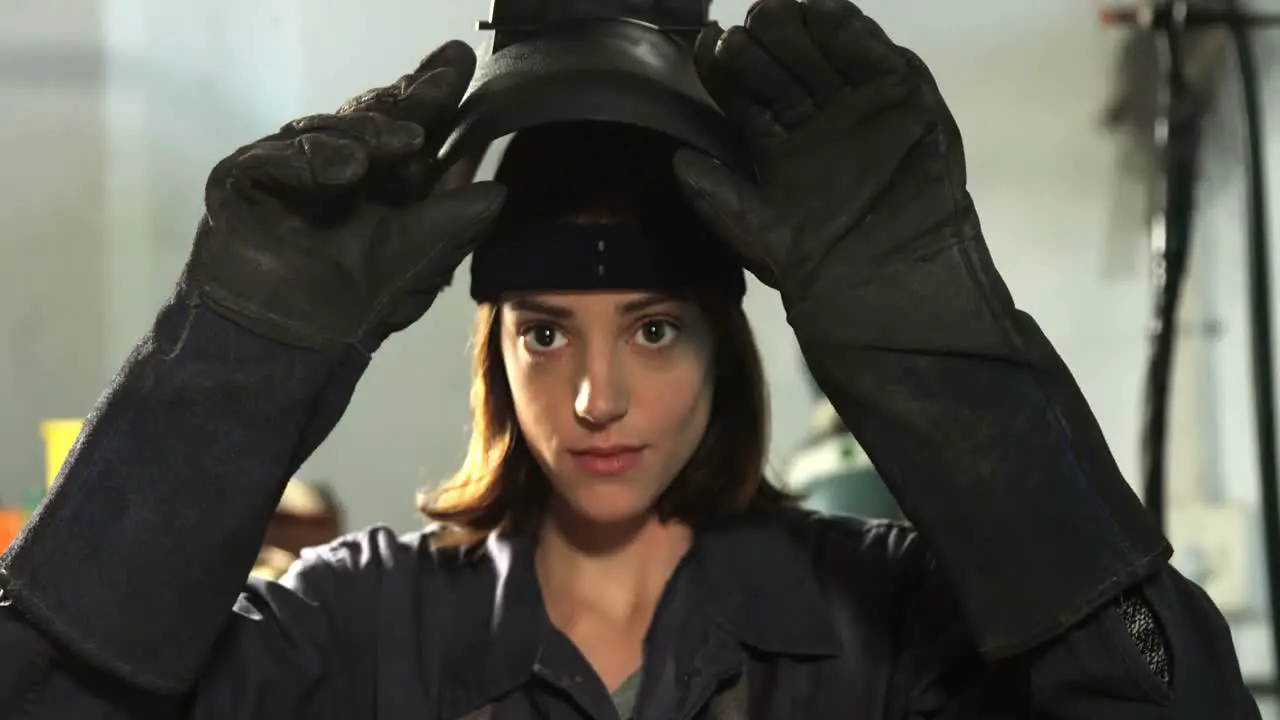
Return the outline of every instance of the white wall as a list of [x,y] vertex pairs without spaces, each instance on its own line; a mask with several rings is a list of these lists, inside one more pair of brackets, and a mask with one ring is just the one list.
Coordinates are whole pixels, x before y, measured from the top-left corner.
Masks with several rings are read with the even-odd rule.
[[56,8],[48,4],[24,3],[2,9],[0,23],[0,501],[17,504],[28,493],[43,488],[38,421],[51,415],[79,413],[97,396],[108,377],[102,368],[104,279],[99,269],[107,252],[98,235],[103,206],[100,177],[103,171],[102,58],[97,0],[72,0]]
[[[205,175],[216,159],[296,115],[329,110],[354,93],[397,77],[433,47],[452,36],[480,42],[473,23],[488,12],[485,3],[436,0],[197,2],[190,0],[75,0],[74,6],[24,3],[5,8],[0,43],[0,344],[0,500],[40,484],[42,460],[34,425],[43,417],[84,413],[168,292],[188,249]],[[986,0],[982,3],[865,1],[862,7],[931,64],[966,134],[972,186],[994,254],[1019,302],[1037,317],[1075,372],[1129,478],[1138,478],[1138,428],[1149,302],[1142,230],[1135,222],[1116,228],[1117,190],[1131,202],[1138,194],[1117,184],[1117,142],[1098,128],[1120,35],[1097,28],[1093,4],[1069,0]],[[381,351],[341,427],[304,469],[306,475],[333,480],[356,526],[382,519],[404,529],[413,526],[411,491],[448,473],[461,457],[465,426],[465,343],[471,305],[462,288],[447,292],[425,320]],[[1227,140],[1216,145],[1195,259],[1202,305],[1187,315],[1219,321],[1224,331],[1217,340],[1188,339],[1180,383],[1216,400],[1175,417],[1175,483],[1217,489],[1224,498],[1257,504],[1243,293],[1243,236],[1237,148]],[[809,399],[791,337],[773,293],[755,285],[747,301],[765,352],[775,407],[775,458],[783,458],[804,433]],[[1247,670],[1268,673],[1266,646],[1257,623],[1241,620],[1239,639]],[[726,26],[742,18],[747,2],[718,0],[714,13]],[[1224,111],[1214,126],[1233,133],[1237,115]],[[1271,82],[1267,104],[1280,114]]]

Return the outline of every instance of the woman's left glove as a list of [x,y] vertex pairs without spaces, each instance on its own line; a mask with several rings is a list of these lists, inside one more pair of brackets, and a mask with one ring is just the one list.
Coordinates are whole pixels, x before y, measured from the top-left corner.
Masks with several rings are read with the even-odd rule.
[[[979,235],[976,214],[966,189],[965,164],[959,131],[926,67],[913,53],[893,44],[874,22],[845,0],[764,0],[751,8],[744,26],[704,31],[696,49],[697,69],[709,91],[744,134],[760,174],[758,185],[738,179],[706,157],[688,150],[677,155],[676,169],[695,205],[760,280],[781,292],[792,321],[825,320],[829,313],[804,311],[810,303],[829,304],[833,292],[858,307],[857,317],[840,317],[841,330],[873,344],[885,331],[892,331],[895,346],[907,341],[900,326],[878,327],[885,316],[912,313],[919,305],[896,293],[890,308],[867,306],[888,299],[879,288],[859,292],[853,288],[882,283],[885,269],[932,257]],[[931,310],[974,300],[951,296],[928,304]],[[914,267],[908,292],[929,292]],[[986,340],[1003,351],[1006,337],[991,337]],[[823,328],[796,327],[797,331],[821,333]],[[920,351],[934,343],[919,337]],[[1008,301],[1001,285],[998,300]]]
[[845,0],[762,0],[749,11],[744,27],[703,32],[696,53],[699,73],[708,90],[745,136],[757,166],[758,183],[739,178],[704,156],[682,150],[674,166],[687,194],[715,234],[731,245],[754,274],[781,293],[787,315],[815,377],[955,584],[980,647],[992,657],[1017,652],[1056,635],[1168,560],[1168,546],[1117,469],[1095,420],[1061,359],[1030,318],[1017,310],[990,257],[967,186],[960,132],[928,70],[917,56],[890,41],[879,26]]

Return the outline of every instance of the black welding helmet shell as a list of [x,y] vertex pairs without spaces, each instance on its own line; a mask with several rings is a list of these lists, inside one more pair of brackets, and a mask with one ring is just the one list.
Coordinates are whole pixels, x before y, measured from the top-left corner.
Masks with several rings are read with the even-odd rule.
[[737,135],[703,87],[692,62],[692,44],[645,22],[628,19],[581,19],[555,23],[499,47],[483,57],[458,114],[455,128],[440,152],[446,166],[450,168],[441,185],[453,187],[471,182],[486,152],[495,141],[534,127],[566,122],[593,121],[631,125],[662,133],[679,143],[708,154],[744,176],[755,174]]

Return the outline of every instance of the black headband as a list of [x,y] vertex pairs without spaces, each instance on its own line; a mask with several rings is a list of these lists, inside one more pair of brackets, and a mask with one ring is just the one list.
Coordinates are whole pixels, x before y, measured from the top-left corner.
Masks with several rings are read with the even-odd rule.
[[705,237],[698,226],[671,227],[660,221],[585,223],[564,221],[499,232],[474,252],[471,267],[471,296],[478,302],[496,302],[503,293],[526,292],[632,290],[686,294],[692,292],[709,292],[739,300],[745,295],[745,279],[741,267],[714,239]]
[[619,124],[582,122],[546,126],[520,132],[511,139],[494,178],[508,187],[507,201],[489,237],[472,255],[471,295],[477,302],[495,302],[505,293],[530,292],[634,290],[683,294],[708,292],[740,300],[746,294],[743,269],[726,247],[712,237],[677,185],[670,161],[677,145],[673,139],[651,131]]

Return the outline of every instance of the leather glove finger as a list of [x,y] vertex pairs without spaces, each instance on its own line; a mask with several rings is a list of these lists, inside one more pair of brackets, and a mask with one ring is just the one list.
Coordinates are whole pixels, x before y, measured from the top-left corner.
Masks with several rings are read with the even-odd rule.
[[357,183],[367,172],[370,162],[368,148],[357,140],[320,133],[309,133],[290,140],[264,141],[245,147],[218,165],[211,175],[206,188],[206,201],[210,211],[216,212],[227,195],[233,192],[243,195],[258,191],[274,194],[284,191],[308,194],[338,191]]
[[740,26],[730,27],[720,38],[715,48],[715,64],[732,80],[735,87],[757,105],[766,109],[777,123],[787,130],[792,130],[816,117],[817,108],[804,87],[757,42],[750,30]]
[[407,155],[421,147],[423,140],[421,128],[410,122],[399,122],[375,113],[356,113],[348,115],[315,115],[295,121],[286,126],[289,132],[242,147],[217,164],[210,174],[206,188],[206,200],[215,204],[231,184],[247,182],[260,187],[279,189],[288,188],[306,192],[347,187],[364,177],[372,159]]
[[393,234],[385,251],[388,265],[408,269],[399,286],[391,288],[380,305],[374,308],[367,327],[361,331],[358,345],[367,355],[374,353],[386,337],[409,326],[427,311],[442,288],[448,285],[457,266],[469,255],[488,233],[505,200],[505,187],[495,182],[482,182],[438,193],[403,211],[402,216],[406,231]]
[[[728,245],[747,269],[768,286],[780,289],[778,264],[784,259],[788,240],[778,235],[785,232],[785,227],[757,187],[741,178],[709,156],[683,147],[675,154],[673,165],[680,187],[699,216],[717,238]],[[768,247],[761,247],[761,237],[769,243]]]
[[[341,114],[369,112],[417,124],[423,131],[422,146],[393,168],[389,167],[381,185],[383,194],[395,202],[411,202],[427,197],[436,184],[441,170],[437,158],[440,147],[453,129],[457,105],[465,89],[469,75],[461,76],[452,67],[437,68],[425,76],[416,79],[402,94],[392,98],[384,97],[376,98],[365,104],[352,105]],[[371,110],[352,109],[364,107]]]
[[[409,231],[397,234],[394,241],[385,248],[388,265],[413,268],[406,276],[406,288],[416,290],[421,279],[416,274],[426,266],[440,268],[448,275],[468,256],[484,236],[501,208],[506,194],[506,187],[496,182],[481,182],[438,193],[402,212]],[[433,237],[430,243],[424,239],[428,233]],[[413,229],[422,229],[418,234]]]
[[815,45],[808,28],[801,4],[795,0],[760,0],[749,9],[744,24],[752,38],[782,67],[788,69],[793,79],[804,87],[809,97],[821,107],[830,103],[846,86],[846,81]]
[[463,41],[449,41],[428,55],[414,71],[403,76],[389,85],[367,91],[350,99],[339,108],[338,114],[370,112],[418,124],[425,131],[422,148],[387,176],[383,185],[384,194],[393,195],[396,202],[419,200],[428,196],[438,180],[440,169],[436,161],[439,149],[452,130],[457,108],[465,93],[475,72],[477,62],[474,50]]
[[408,155],[421,149],[424,139],[423,129],[417,123],[397,120],[380,113],[361,111],[344,114],[323,114],[310,116],[293,121],[287,127],[301,134],[320,133],[342,137],[346,136],[359,141],[364,145],[370,158],[375,160],[390,159]]
[[[338,115],[353,112],[374,112],[397,119],[431,123],[436,121],[436,108],[457,108],[474,74],[477,62],[474,50],[464,42],[454,40],[444,44],[427,56],[414,71],[403,76],[391,84],[366,91],[351,98],[338,109]],[[417,105],[420,100],[427,101],[424,108]],[[433,78],[428,82],[422,82],[428,78]]]
[[901,74],[911,69],[912,64],[905,50],[891,41],[881,27],[853,4],[844,0],[801,0],[802,13],[812,41],[830,67],[840,74],[849,85],[856,86],[889,75]]
[[451,68],[441,68],[419,78],[393,97],[381,96],[366,104],[347,107],[336,114],[343,116],[351,114],[373,113],[397,120],[415,123],[423,130],[426,137],[424,144],[434,152],[452,130],[455,111],[469,79]]
[[725,115],[742,129],[746,139],[758,156],[763,147],[784,140],[787,134],[767,107],[757,104],[741,92],[734,80],[719,64],[716,56],[719,43],[725,32],[718,24],[712,24],[701,31],[695,43],[694,60],[701,82]]
[[[370,178],[368,192],[388,203],[399,204],[416,201],[428,196],[435,181],[434,162],[435,150],[427,145],[426,133],[420,125],[410,121],[398,121],[380,113],[354,111],[348,114],[311,116],[291,124],[297,131],[311,131],[354,136],[365,145],[375,178]],[[424,78],[421,82],[426,82],[431,78]]]

